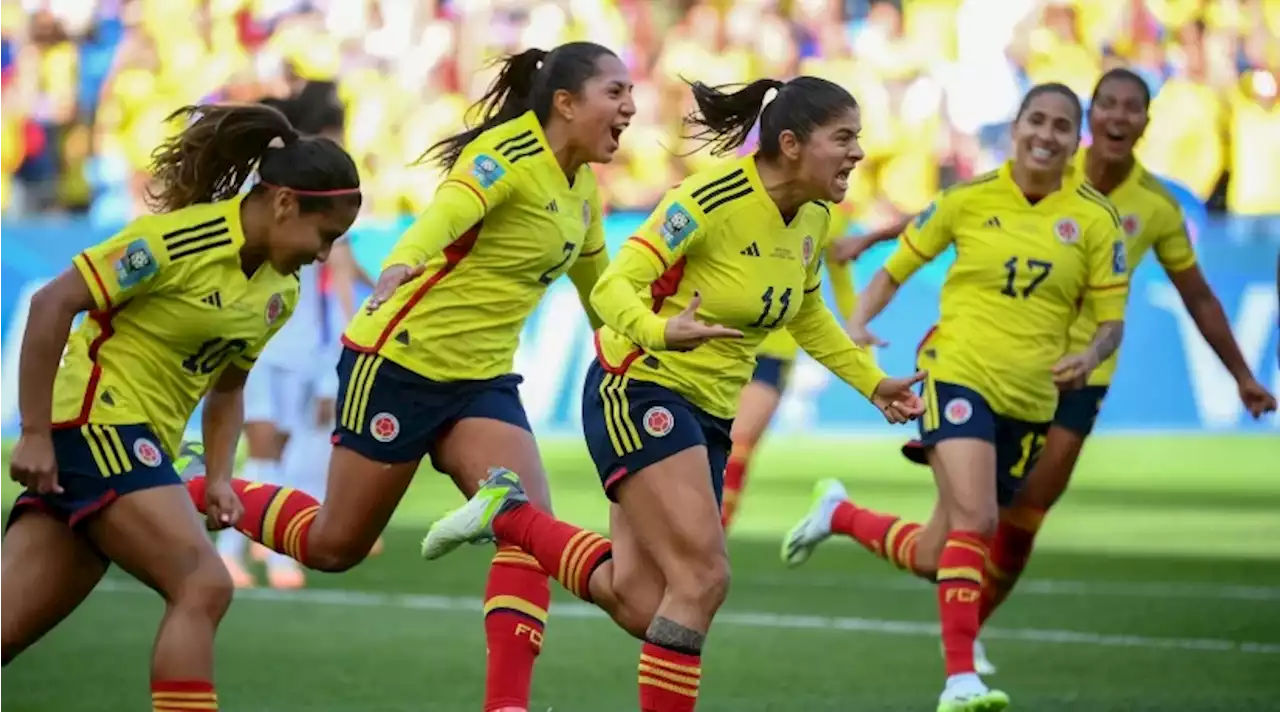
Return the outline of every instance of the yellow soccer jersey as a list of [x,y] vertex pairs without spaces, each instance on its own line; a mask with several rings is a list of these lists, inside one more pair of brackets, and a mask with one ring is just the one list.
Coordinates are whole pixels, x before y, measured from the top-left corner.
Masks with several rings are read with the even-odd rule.
[[947,190],[911,223],[884,268],[898,284],[954,243],[957,256],[942,287],[940,322],[922,346],[922,362],[934,379],[968,386],[983,395],[997,414],[1026,421],[1047,423],[1053,416],[1059,395],[1051,377],[1051,368],[1067,351],[1069,330],[1082,304],[1101,320],[1122,320],[1129,286],[1126,250],[1118,213],[1108,200],[1084,182],[1082,173],[1069,168],[1061,189],[1031,205],[1011,178],[1009,163],[1002,168]]
[[281,275],[266,263],[249,279],[242,270],[239,251],[244,242],[240,219],[241,198],[136,219],[117,235],[78,254],[72,262],[89,287],[97,306],[71,335],[54,384],[53,427],[74,427],[86,424],[149,424],[171,456],[176,455],[181,436],[196,405],[228,363],[248,371],[270,337],[286,322],[297,302],[300,284],[297,274]]
[[[868,352],[854,345],[820,297],[820,256],[829,244],[830,207],[821,203],[806,203],[787,224],[760,181],[753,155],[696,174],[669,192],[654,213],[624,245],[592,294],[592,303],[606,325],[597,332],[597,352],[607,370],[668,387],[715,417],[731,418],[736,411],[740,392],[752,375],[757,349],[768,334],[785,327],[808,353],[868,397],[884,376]],[[665,350],[665,320],[686,308],[695,293],[701,294],[700,320],[740,329],[745,338],[714,340],[686,353]]]
[[[1196,265],[1196,256],[1186,230],[1185,219],[1178,201],[1164,186],[1157,177],[1151,174],[1140,164],[1135,163],[1130,175],[1108,195],[1120,215],[1127,246],[1127,262],[1131,273],[1152,248],[1165,272],[1174,273]],[[1080,352],[1090,344],[1097,327],[1097,320],[1089,309],[1085,307],[1071,329],[1069,352]],[[1089,385],[1110,385],[1119,359],[1116,352],[1090,375]],[[1079,151],[1077,163],[1078,169],[1083,173],[1085,151]]]
[[[843,320],[847,320],[856,307],[856,297],[849,265],[837,265],[826,259],[827,270],[836,302],[837,311]],[[757,355],[787,361],[794,361],[798,354],[799,346],[789,330],[779,329],[768,334],[760,345]],[[834,236],[839,237],[839,233],[833,233]]]
[[355,350],[377,353],[434,381],[487,379],[511,372],[522,326],[554,279],[568,272],[581,293],[587,293],[607,262],[599,196],[594,173],[584,164],[570,183],[552,153],[533,111],[481,134],[469,144],[437,192],[429,207],[401,238],[384,264],[426,264],[423,276],[401,288],[372,315],[361,309],[345,331],[344,343]]

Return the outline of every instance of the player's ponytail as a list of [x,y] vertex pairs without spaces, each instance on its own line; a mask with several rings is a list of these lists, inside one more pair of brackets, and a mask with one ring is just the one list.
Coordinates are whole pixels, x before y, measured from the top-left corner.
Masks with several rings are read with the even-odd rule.
[[[701,82],[688,82],[698,108],[684,119],[685,126],[693,130],[685,137],[709,145],[714,156],[730,153],[745,144],[753,126],[760,121],[758,154],[767,159],[775,159],[780,153],[779,135],[784,131],[791,131],[799,141],[805,142],[816,128],[857,107],[857,102],[847,90],[827,80],[809,76],[801,76],[786,82],[773,79],[761,79],[746,85],[709,86]],[[725,90],[736,86],[740,88],[730,93]],[[769,93],[774,91],[776,95],[769,101]]]
[[503,67],[483,96],[468,109],[471,116],[479,118],[479,123],[468,129],[443,139],[432,145],[418,158],[417,163],[434,162],[447,171],[452,168],[468,144],[485,131],[532,110],[544,127],[550,116],[554,96],[557,91],[564,90],[577,95],[586,81],[597,74],[597,61],[603,55],[615,56],[611,50],[592,42],[572,42],[559,46],[550,52],[534,48],[495,61]]
[[256,169],[262,184],[297,190],[300,209],[305,212],[328,209],[336,201],[360,201],[358,172],[354,162],[339,145],[326,138],[302,136],[280,110],[263,104],[213,104],[183,106],[168,117],[167,121],[186,120],[186,127],[163,143],[152,153],[152,184],[146,190],[147,203],[158,212],[174,211],[195,204],[225,200],[238,194]]

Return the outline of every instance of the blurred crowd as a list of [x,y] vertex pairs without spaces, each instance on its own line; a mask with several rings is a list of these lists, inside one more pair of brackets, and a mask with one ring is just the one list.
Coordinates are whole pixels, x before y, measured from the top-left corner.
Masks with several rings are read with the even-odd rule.
[[855,173],[847,204],[857,219],[874,223],[921,209],[939,187],[994,166],[1007,152],[1008,129],[1023,91],[1034,82],[1063,81],[1087,100],[1097,76],[1114,65],[1128,65],[1144,75],[1155,94],[1151,124],[1138,153],[1151,169],[1182,184],[1212,208],[1244,215],[1280,214],[1280,0],[133,0],[3,0],[3,174],[0,190],[6,215],[70,211],[117,223],[141,210],[149,153],[168,130],[167,112],[191,102],[307,96],[315,111],[346,118],[342,133],[368,188],[367,219],[394,220],[421,210],[440,180],[435,168],[410,165],[429,144],[463,125],[468,105],[492,79],[491,58],[525,48],[587,38],[615,49],[633,71],[637,112],[617,160],[599,171],[613,209],[645,208],[682,176],[716,158],[687,152],[680,121],[691,102],[680,76],[720,84],[809,73],[846,85],[863,107],[865,162]]

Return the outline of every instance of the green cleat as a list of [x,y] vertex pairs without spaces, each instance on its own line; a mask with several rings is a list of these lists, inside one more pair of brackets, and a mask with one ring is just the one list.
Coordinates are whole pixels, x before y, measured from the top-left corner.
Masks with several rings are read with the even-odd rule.
[[206,467],[204,458],[205,450],[203,444],[198,441],[183,441],[180,446],[178,455],[173,462],[175,470],[181,479],[186,482],[198,476],[206,475]]
[[796,567],[804,563],[818,546],[830,536],[832,515],[837,505],[847,499],[847,492],[841,483],[834,479],[824,479],[815,484],[810,509],[799,522],[790,529],[782,542],[781,553],[782,561],[789,567]]
[[421,552],[423,557],[428,560],[440,558],[465,543],[489,543],[496,540],[492,527],[493,519],[502,511],[529,501],[521,485],[517,474],[505,468],[489,468],[489,475],[472,498],[464,505],[446,514],[432,525],[422,543]]
[[1000,712],[1009,708],[1011,702],[1010,698],[1005,692],[998,690],[987,690],[983,692],[960,696],[954,699],[949,699],[940,700],[936,712]]

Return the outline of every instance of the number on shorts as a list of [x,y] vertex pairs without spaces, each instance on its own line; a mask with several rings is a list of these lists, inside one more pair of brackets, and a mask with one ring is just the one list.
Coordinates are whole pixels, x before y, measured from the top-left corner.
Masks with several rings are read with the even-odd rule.
[[783,291],[778,300],[781,306],[776,316],[766,324],[774,303],[774,288],[771,286],[766,289],[761,298],[764,305],[760,317],[748,326],[754,328],[763,327],[767,329],[773,329],[781,322],[789,309],[792,291],[790,287]]
[[1010,469],[1011,476],[1018,478],[1023,477],[1029,464],[1042,448],[1046,440],[1046,435],[1034,432],[1027,432],[1021,440],[1021,455],[1019,459]]
[[564,257],[557,263],[542,274],[539,278],[539,282],[544,285],[548,285],[561,275],[560,270],[568,263],[572,256],[576,245],[575,243],[566,241],[563,246]]
[[248,345],[247,341],[240,339],[225,340],[220,337],[215,337],[204,342],[195,353],[186,358],[182,363],[183,368],[193,375],[208,375],[220,369],[230,358],[243,352]]

